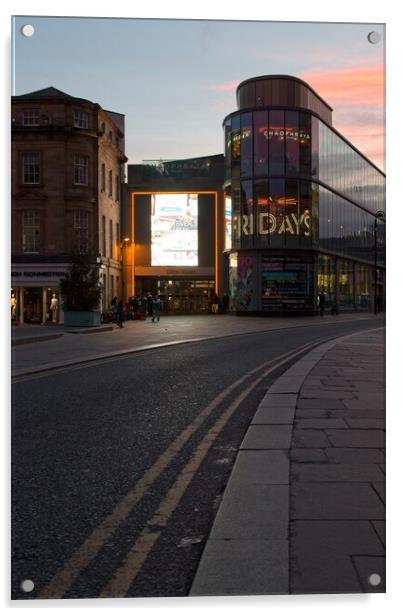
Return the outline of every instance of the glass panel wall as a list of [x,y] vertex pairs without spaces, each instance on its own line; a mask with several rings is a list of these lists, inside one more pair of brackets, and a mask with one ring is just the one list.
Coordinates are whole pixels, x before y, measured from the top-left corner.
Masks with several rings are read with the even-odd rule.
[[339,260],[339,301],[340,307],[354,309],[354,263],[350,261],[344,260]]
[[287,111],[285,113],[285,171],[286,175],[294,175],[299,173],[299,112]]
[[241,198],[242,214],[241,233],[242,239],[241,243],[242,247],[253,247],[254,225],[254,216],[253,193],[253,184],[251,180],[242,181],[241,186]]
[[252,176],[252,164],[253,148],[252,125],[252,113],[245,113],[241,115],[241,176]]
[[326,296],[327,302],[331,305],[335,304],[336,273],[336,263],[335,258],[324,255],[318,255],[317,274],[317,291],[320,292],[323,290]]
[[284,113],[283,111],[270,111],[269,116],[269,162],[270,174],[271,176],[278,175],[284,175],[284,171],[285,167],[284,162],[285,146]]
[[254,176],[268,176],[268,111],[258,111],[253,113],[254,117]]

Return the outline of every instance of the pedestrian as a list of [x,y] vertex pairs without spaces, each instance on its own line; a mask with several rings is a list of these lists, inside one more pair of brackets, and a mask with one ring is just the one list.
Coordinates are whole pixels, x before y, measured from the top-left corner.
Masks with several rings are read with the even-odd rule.
[[147,297],[146,303],[147,301],[147,311],[149,316],[151,317],[153,314],[153,298],[151,293],[149,291]]
[[155,322],[155,319],[158,323],[160,319],[160,314],[161,302],[159,296],[157,296],[153,299],[152,304],[152,322]]
[[217,314],[218,313],[219,305],[219,299],[217,294],[215,292],[211,300],[211,311],[213,314]]
[[227,310],[229,303],[229,295],[226,293],[225,293],[222,299],[221,304],[221,312],[224,314]]
[[320,294],[319,292],[318,301],[319,309],[319,313],[321,317],[324,316],[325,306],[325,293],[323,288],[322,288]]
[[147,299],[145,295],[143,295],[140,299],[140,304],[141,318],[142,320],[146,320],[147,310]]
[[124,314],[123,300],[119,300],[117,304],[116,313],[116,323],[118,327],[123,328]]

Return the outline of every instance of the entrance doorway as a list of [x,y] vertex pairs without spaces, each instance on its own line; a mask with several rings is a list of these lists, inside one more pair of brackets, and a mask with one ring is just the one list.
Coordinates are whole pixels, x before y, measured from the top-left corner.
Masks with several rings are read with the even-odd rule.
[[24,288],[24,323],[33,324],[38,324],[42,323],[42,288]]

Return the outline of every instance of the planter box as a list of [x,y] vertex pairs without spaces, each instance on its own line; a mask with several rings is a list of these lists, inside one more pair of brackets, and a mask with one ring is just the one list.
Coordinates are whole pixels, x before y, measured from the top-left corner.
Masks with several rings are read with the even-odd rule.
[[75,327],[88,327],[99,326],[101,323],[101,311],[65,311],[64,314],[64,326]]

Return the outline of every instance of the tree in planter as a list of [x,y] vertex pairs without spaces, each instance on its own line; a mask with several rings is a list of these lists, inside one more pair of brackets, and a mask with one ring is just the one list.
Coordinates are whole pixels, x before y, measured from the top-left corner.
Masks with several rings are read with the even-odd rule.
[[96,259],[88,253],[75,252],[70,255],[70,265],[65,277],[60,282],[60,289],[63,302],[63,310],[67,312],[90,311],[98,310],[101,294],[101,289],[98,282],[98,274],[96,264]]

